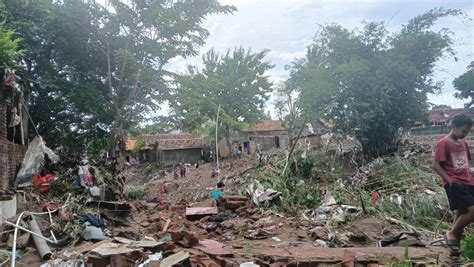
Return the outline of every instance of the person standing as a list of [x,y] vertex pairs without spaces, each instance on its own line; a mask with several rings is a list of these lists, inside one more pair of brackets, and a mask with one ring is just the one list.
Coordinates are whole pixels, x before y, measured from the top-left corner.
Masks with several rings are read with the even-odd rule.
[[173,176],[176,180],[178,177],[177,171],[176,164],[173,163],[172,170]]
[[469,162],[471,156],[467,142],[463,139],[467,136],[473,125],[471,118],[464,114],[458,114],[451,120],[451,129],[450,133],[439,141],[436,146],[433,162],[433,168],[441,178],[441,182],[446,191],[450,209],[454,214],[454,220],[451,230],[444,236],[444,240],[448,247],[454,252],[458,252],[460,248],[460,242],[464,230],[470,223],[474,222],[474,180],[471,176]]
[[241,153],[242,153],[240,149],[240,146],[237,146],[236,154],[239,159],[241,158]]
[[186,176],[186,169],[183,163],[181,161],[179,165],[180,176],[181,178],[185,178]]

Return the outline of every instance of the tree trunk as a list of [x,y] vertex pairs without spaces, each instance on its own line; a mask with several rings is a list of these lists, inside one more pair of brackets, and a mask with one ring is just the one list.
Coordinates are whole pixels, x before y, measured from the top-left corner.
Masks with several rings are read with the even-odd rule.
[[293,146],[293,142],[297,142],[299,140],[293,140],[294,123],[289,123],[288,126],[288,137],[289,139],[288,148],[291,148]]
[[230,139],[230,131],[227,127],[226,129],[225,136],[227,146],[229,150],[229,152],[227,156],[227,157],[231,158],[233,154],[233,151]]

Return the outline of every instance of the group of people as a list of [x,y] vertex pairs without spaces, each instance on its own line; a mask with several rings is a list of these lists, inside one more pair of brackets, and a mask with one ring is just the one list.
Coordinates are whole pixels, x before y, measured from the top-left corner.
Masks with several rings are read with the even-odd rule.
[[[188,170],[188,168],[185,163],[184,165],[181,161],[177,167],[175,164],[173,164],[172,169],[173,174],[174,178],[178,178],[178,174],[179,172],[179,177],[184,178],[186,178],[186,174]],[[194,165],[195,169],[198,169],[200,165],[199,161],[197,161]]]
[[184,178],[186,177],[187,167],[181,161],[177,167],[174,163],[172,169],[172,170],[174,178],[178,178],[178,172],[180,178]]

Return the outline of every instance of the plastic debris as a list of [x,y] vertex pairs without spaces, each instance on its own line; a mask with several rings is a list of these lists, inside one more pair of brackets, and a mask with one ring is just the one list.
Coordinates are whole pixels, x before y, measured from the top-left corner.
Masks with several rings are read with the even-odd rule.
[[59,157],[50,149],[46,146],[41,136],[36,136],[33,140],[29,145],[25,155],[22,162],[21,167],[16,178],[15,183],[18,187],[24,187],[29,186],[33,184],[33,180],[35,176],[39,171],[45,160],[45,153],[48,157],[53,163],[57,163],[59,161]]

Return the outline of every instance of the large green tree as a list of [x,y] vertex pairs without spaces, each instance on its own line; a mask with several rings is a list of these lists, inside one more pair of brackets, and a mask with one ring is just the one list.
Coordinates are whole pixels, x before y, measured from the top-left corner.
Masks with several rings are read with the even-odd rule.
[[470,98],[471,102],[465,106],[470,107],[473,105],[474,101],[474,61],[470,63],[470,64],[467,71],[463,74],[456,78],[453,82],[453,84],[455,88],[458,92],[456,92],[455,96],[462,99],[466,99]]
[[20,57],[24,53],[19,48],[20,39],[14,37],[14,30],[8,30],[4,28],[4,23],[0,23],[0,68],[12,68],[18,66],[16,59]]
[[127,130],[141,122],[148,112],[156,110],[168,95],[168,85],[165,79],[168,74],[162,67],[172,58],[178,56],[186,57],[196,55],[198,47],[204,44],[208,31],[201,26],[204,19],[207,15],[215,13],[232,13],[235,7],[220,5],[216,0],[190,1],[135,0],[129,1],[110,0],[106,9],[94,1],[78,0],[53,1],[49,0],[27,1],[3,0],[1,17],[16,30],[24,40],[24,49],[28,51],[23,61],[31,75],[37,80],[39,85],[32,94],[32,113],[41,133],[57,144],[65,144],[68,138],[73,146],[83,136],[83,144],[88,143],[99,134],[103,137],[109,135],[109,149],[112,153],[117,146],[123,149],[123,139]]
[[410,127],[414,122],[423,120],[428,107],[427,94],[439,91],[442,84],[434,81],[432,77],[435,64],[444,54],[453,54],[451,34],[446,28],[439,31],[432,30],[432,26],[440,18],[452,15],[459,15],[460,11],[454,10],[434,9],[412,19],[397,32],[389,33],[384,24],[375,22],[365,23],[361,29],[349,30],[335,24],[324,26],[316,35],[313,43],[308,49],[305,60],[294,63],[291,79],[301,90],[301,105],[304,111],[315,116],[328,117],[335,120],[339,129],[356,135],[361,139],[366,157],[374,157],[392,152],[397,148],[397,142],[401,129]]
[[212,50],[203,55],[203,69],[189,66],[188,73],[177,78],[178,83],[171,103],[172,115],[185,130],[195,130],[209,120],[215,120],[219,105],[221,106],[220,121],[219,127],[230,149],[230,139],[232,131],[239,129],[246,123],[256,123],[264,117],[264,106],[269,97],[272,84],[266,72],[275,66],[264,59],[268,51],[266,50],[255,53],[240,47],[221,55]]

